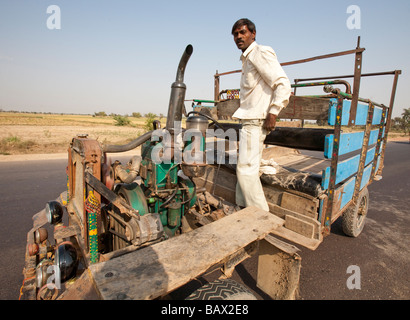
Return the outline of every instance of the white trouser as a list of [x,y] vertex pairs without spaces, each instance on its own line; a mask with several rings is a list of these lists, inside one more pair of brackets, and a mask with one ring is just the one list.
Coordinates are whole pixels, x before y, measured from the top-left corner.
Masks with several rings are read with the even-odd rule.
[[254,206],[269,212],[269,207],[266,200],[260,179],[259,171],[261,158],[264,145],[264,141],[266,137],[266,130],[262,129],[263,120],[242,120],[242,128],[239,135],[240,139],[239,144],[239,154],[236,173],[237,174],[236,197],[236,205],[245,207]]

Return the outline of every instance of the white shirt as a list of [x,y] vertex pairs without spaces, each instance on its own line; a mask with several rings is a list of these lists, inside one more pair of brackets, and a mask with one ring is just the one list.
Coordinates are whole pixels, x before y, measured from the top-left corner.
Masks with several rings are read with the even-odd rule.
[[233,115],[233,118],[244,119],[265,119],[268,113],[278,115],[280,111],[288,105],[289,99],[291,92],[291,86],[289,80],[277,59],[275,52],[271,47],[259,45],[254,41],[245,51],[241,56],[242,66],[242,73],[240,85],[240,106]]

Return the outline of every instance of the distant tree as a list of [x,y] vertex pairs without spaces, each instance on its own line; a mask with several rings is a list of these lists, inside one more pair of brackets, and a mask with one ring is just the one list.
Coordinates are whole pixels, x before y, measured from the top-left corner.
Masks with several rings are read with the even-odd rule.
[[402,119],[403,123],[404,131],[409,133],[409,137],[410,135],[410,108],[407,108],[406,110],[405,108],[402,114]]
[[99,111],[101,112],[95,112],[93,116],[95,117],[97,116],[104,117],[108,115],[103,111]]
[[155,114],[150,112],[150,113],[145,114],[145,117],[148,118],[155,118],[158,116]]
[[142,117],[141,113],[139,112],[133,112],[132,115],[133,117],[138,118]]
[[117,115],[115,117],[114,115],[115,125],[118,126],[126,126],[131,124],[131,122],[129,118],[125,116]]
[[150,131],[153,130],[153,123],[156,117],[157,116],[153,113],[147,113],[149,114],[145,114],[146,120],[145,125],[145,129],[146,131]]

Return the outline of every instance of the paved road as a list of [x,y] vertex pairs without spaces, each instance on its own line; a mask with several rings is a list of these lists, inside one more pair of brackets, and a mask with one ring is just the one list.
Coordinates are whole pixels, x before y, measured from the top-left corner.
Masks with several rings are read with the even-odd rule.
[[[334,223],[331,235],[326,238],[315,252],[301,247],[302,267],[299,299],[410,299],[410,211],[409,207],[410,193],[410,147],[409,143],[388,142],[382,182],[374,182],[370,187],[370,208],[365,229],[358,239],[343,236],[339,220]],[[8,163],[0,163],[0,281],[0,299],[18,299],[19,291],[23,279],[21,274],[24,263],[24,252],[27,231],[31,228],[31,216],[42,209],[48,200],[55,199],[66,186],[65,161],[55,160],[51,161],[36,161]],[[256,259],[249,259],[237,267],[233,278],[246,284],[253,289],[258,298],[268,298],[255,287],[256,267]],[[353,265],[360,268],[360,289],[349,289],[346,283],[351,274],[347,274],[348,267]]]

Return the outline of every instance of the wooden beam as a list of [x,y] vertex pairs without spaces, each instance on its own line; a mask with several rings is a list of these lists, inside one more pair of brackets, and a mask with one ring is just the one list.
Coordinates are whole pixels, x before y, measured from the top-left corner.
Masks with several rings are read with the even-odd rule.
[[253,242],[262,239],[268,234],[283,224],[283,220],[265,211],[253,207],[249,207],[193,231],[119,257],[112,260],[91,265],[90,270],[100,295],[104,299],[133,299],[140,300],[153,299],[164,295],[183,285],[208,270],[212,266],[221,262],[228,257]]
[[[289,99],[289,103],[287,107],[281,110],[278,116],[279,119],[293,119],[316,120],[326,120],[328,116],[328,112],[330,104],[330,98],[326,98],[308,97],[291,95]],[[217,110],[218,118],[223,120],[232,119],[232,114],[239,108],[240,102],[239,98],[234,100],[227,100],[219,102],[216,104]]]

